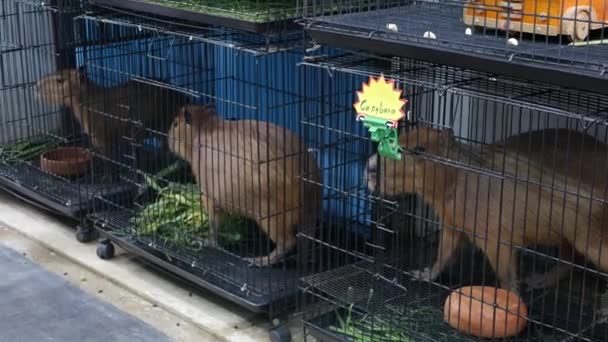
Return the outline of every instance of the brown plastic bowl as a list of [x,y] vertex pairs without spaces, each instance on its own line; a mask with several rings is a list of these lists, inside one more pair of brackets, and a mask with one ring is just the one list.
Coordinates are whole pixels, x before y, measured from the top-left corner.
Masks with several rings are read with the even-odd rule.
[[91,159],[91,155],[89,151],[83,148],[77,147],[62,147],[43,153],[40,158],[41,168],[45,171],[63,177],[74,177],[83,175],[87,170]]

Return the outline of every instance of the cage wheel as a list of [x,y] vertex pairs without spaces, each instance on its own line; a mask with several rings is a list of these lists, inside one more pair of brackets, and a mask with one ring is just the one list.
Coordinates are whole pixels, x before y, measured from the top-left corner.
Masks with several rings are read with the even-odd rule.
[[282,324],[270,330],[270,338],[272,342],[288,342],[292,340],[291,337],[291,333],[287,326],[284,324]]
[[92,241],[96,238],[95,230],[89,227],[79,225],[75,234],[77,241],[84,243]]
[[96,253],[98,257],[105,260],[113,258],[115,253],[114,245],[108,240],[104,240],[99,242],[97,246]]

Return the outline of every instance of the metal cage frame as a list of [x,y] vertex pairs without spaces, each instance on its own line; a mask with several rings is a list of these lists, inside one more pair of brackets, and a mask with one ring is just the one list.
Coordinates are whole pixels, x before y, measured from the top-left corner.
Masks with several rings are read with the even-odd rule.
[[[372,143],[362,124],[357,122],[352,107],[358,90],[368,77],[382,74],[404,92],[408,117],[401,135],[417,136],[416,126],[425,125],[453,131],[455,154],[444,155],[425,147],[424,134],[410,146],[403,145],[404,154],[424,165],[413,169],[428,180],[428,191],[433,192],[433,170],[441,165],[469,175],[472,185],[481,178],[514,179],[530,187],[539,186],[530,178],[513,176],[498,164],[479,164],[479,156],[494,143],[539,129],[564,128],[589,134],[606,143],[608,118],[603,111],[608,99],[604,96],[470,70],[397,57],[382,58],[357,51],[339,50],[321,51],[303,61],[306,67],[325,71],[321,79],[307,80],[314,84],[323,84],[325,95],[307,103],[303,116],[303,132],[308,142],[331,162],[324,164],[322,188],[326,199],[334,202],[337,213],[298,235],[301,258],[303,294],[300,309],[304,316],[305,333],[325,341],[377,340],[408,341],[413,338],[428,341],[483,340],[459,333],[444,322],[444,303],[451,291],[460,286],[471,285],[501,286],[483,252],[469,244],[455,253],[438,277],[432,281],[416,279],[425,267],[430,267],[437,256],[442,231],[462,231],[462,226],[443,225],[435,208],[425,194],[392,197],[368,191],[366,183],[382,187],[381,170],[408,164],[388,161],[372,173],[363,174],[362,170],[371,165]],[[545,275],[555,264],[572,271],[557,286],[536,290],[522,285],[520,294],[528,306],[527,327],[515,340],[594,341],[608,338],[606,320],[599,307],[605,308],[606,273],[590,266],[588,261],[557,254],[556,250],[534,243],[530,246],[518,245],[514,248],[522,279],[535,272]],[[524,166],[534,148],[550,155],[555,141],[548,138],[543,144],[531,145],[526,139],[514,153]],[[573,143],[558,141],[566,156],[575,152]],[[597,167],[602,168],[605,157],[598,148]],[[547,179],[558,173],[549,164],[546,168]],[[464,201],[474,207],[478,206],[475,195]],[[558,185],[546,185],[557,193],[565,190]],[[488,239],[480,226],[477,239]],[[495,159],[507,154],[500,149]],[[502,244],[511,246],[512,241],[502,240]],[[588,198],[580,194],[582,203]]]

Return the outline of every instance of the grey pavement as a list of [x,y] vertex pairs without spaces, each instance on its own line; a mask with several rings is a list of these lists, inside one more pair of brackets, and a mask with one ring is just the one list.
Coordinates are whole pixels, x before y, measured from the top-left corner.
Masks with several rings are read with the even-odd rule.
[[73,342],[133,342],[140,341],[153,342],[169,341],[168,337],[144,322],[86,293],[59,276],[48,271],[4,245],[0,244],[0,342],[37,342],[50,341]]

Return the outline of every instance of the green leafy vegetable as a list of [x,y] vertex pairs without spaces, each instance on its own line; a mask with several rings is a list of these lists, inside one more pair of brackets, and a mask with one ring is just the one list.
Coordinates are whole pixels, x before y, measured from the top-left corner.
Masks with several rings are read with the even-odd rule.
[[[156,200],[145,207],[132,221],[136,228],[138,234],[155,237],[165,244],[175,247],[182,247],[198,251],[202,246],[202,241],[208,237],[209,229],[208,215],[203,210],[200,199],[200,193],[196,184],[184,184],[173,182],[163,181],[166,185],[162,186],[152,177],[144,174],[145,184],[157,193]],[[219,242],[225,244],[239,243],[243,237],[243,230],[247,226],[244,218],[228,216],[224,220],[221,228],[218,233]],[[168,174],[167,170],[163,170],[158,174]]]
[[46,135],[34,139],[30,139],[10,144],[0,146],[0,155],[2,159],[8,162],[29,160],[36,157],[49,150],[57,147],[62,143],[57,139],[47,135]]
[[295,0],[278,1],[270,0],[213,0],[209,1],[185,0],[146,0],[146,1],[164,6],[169,7],[196,12],[255,22],[263,22],[279,20],[290,18],[295,16],[297,7]]
[[411,339],[405,334],[405,330],[399,327],[399,328],[378,317],[374,317],[374,319],[370,320],[365,317],[361,319],[353,319],[352,315],[353,305],[351,304],[347,312],[345,320],[337,311],[336,315],[338,322],[338,326],[330,326],[330,330],[346,335],[354,342],[373,342],[377,341],[382,342],[409,342]]

